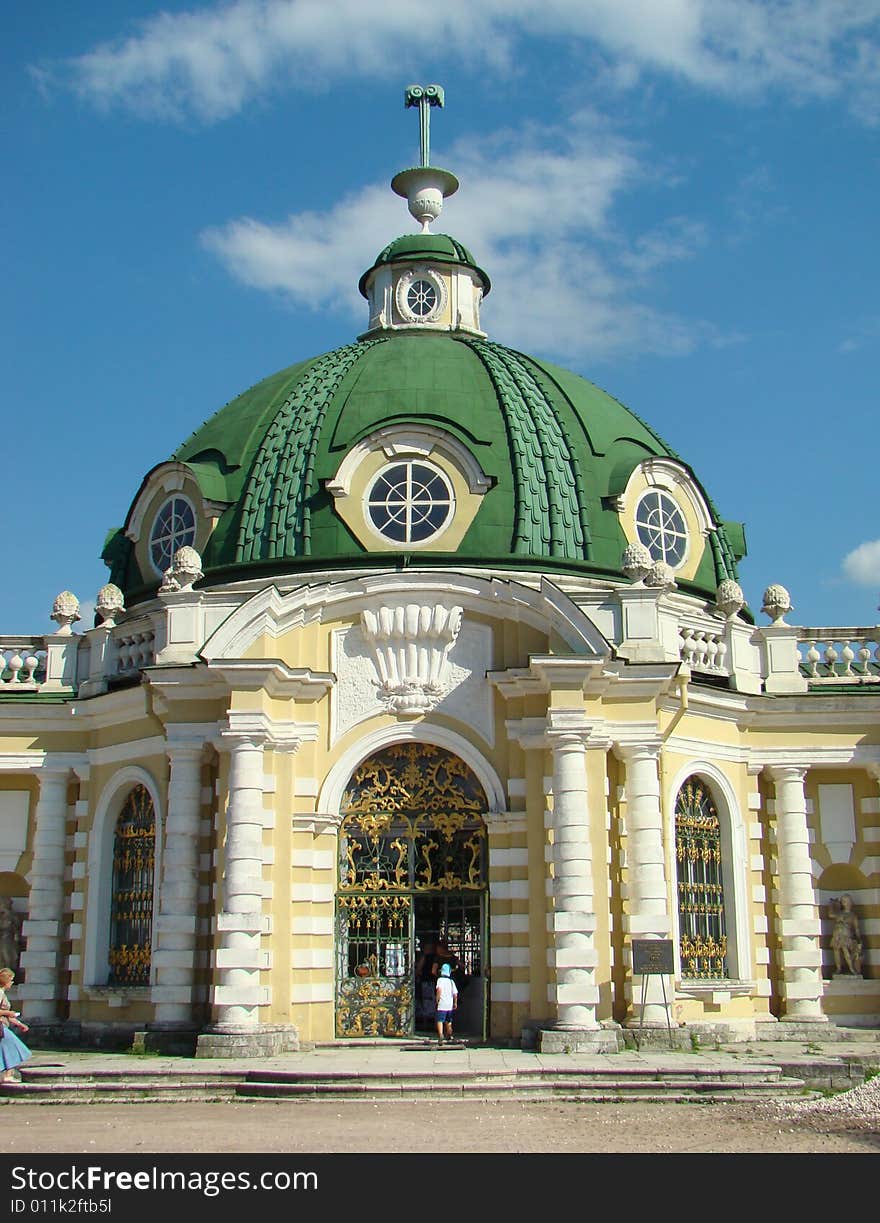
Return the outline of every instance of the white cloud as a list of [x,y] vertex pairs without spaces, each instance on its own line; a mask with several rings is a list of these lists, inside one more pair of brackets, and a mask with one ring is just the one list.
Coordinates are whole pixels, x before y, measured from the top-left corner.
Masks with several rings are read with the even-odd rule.
[[[706,241],[702,227],[680,217],[630,242],[616,229],[613,210],[621,194],[647,178],[635,148],[586,111],[573,117],[565,133],[536,128],[499,133],[488,139],[461,141],[446,159],[461,171],[469,187],[449,199],[435,230],[449,230],[469,247],[494,284],[483,310],[484,327],[499,341],[561,357],[589,356],[593,360],[620,352],[684,353],[715,335],[707,324],[658,313],[638,299],[645,280],[663,264],[688,257]],[[202,241],[241,282],[278,293],[301,307],[341,309],[360,322],[366,322],[366,306],[356,289],[358,279],[393,233],[415,228],[402,203],[385,187],[371,186],[342,200],[327,214],[300,213],[272,225],[246,216],[203,232]],[[528,310],[522,310],[523,293],[528,295]]]
[[842,568],[845,575],[849,580],[859,585],[880,587],[880,539],[862,543],[844,557]]
[[458,64],[503,70],[513,63],[522,40],[553,40],[598,51],[612,62],[608,69],[620,86],[635,82],[643,72],[660,73],[709,91],[734,96],[779,89],[797,98],[843,97],[865,122],[880,121],[880,0],[589,0],[545,0],[538,6],[530,0],[450,0],[426,7],[407,0],[235,0],[175,14],[160,13],[139,23],[131,36],[100,45],[75,60],[34,68],[42,84],[51,76],[98,104],[127,106],[141,113],[169,117],[193,115],[210,122],[237,113],[251,99],[276,87],[322,88],[337,80],[387,76],[390,63],[436,67],[444,55]]
[[880,317],[874,316],[864,320],[858,324],[850,335],[840,342],[837,349],[838,353],[846,355],[860,350],[868,346],[875,347],[877,340],[880,335]]

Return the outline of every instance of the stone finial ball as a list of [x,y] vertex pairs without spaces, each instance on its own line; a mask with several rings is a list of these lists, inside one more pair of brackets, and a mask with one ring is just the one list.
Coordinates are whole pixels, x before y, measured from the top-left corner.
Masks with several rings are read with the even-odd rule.
[[96,598],[96,607],[99,612],[124,610],[124,595],[120,588],[114,584],[110,583],[103,586],[98,592]]
[[621,565],[622,570],[628,577],[637,580],[649,572],[653,565],[653,559],[647,547],[640,542],[629,543],[622,554]]
[[744,605],[745,601],[743,590],[737,582],[731,579],[725,579],[717,586],[716,597],[716,605],[723,614],[731,617],[737,614]]
[[793,606],[789,592],[785,587],[779,584],[772,584],[766,589],[763,596],[762,612],[770,617],[774,621],[780,620],[785,613],[792,610]]
[[198,551],[190,546],[183,546],[176,551],[172,558],[172,568],[176,573],[197,574],[201,576],[201,570],[202,558]]
[[79,619],[79,600],[71,591],[65,590],[60,593],[53,602],[53,619],[57,616],[68,617],[75,619]]
[[670,588],[676,585],[673,571],[667,563],[662,561],[654,563],[645,578],[645,585],[650,587],[659,588]]

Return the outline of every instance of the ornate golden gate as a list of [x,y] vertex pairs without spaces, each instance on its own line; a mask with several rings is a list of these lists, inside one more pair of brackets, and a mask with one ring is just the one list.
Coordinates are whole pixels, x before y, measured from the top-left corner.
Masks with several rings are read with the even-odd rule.
[[[425,902],[469,898],[470,903],[459,908],[480,914],[468,937],[468,963],[481,971],[481,934],[487,876],[485,812],[488,806],[481,785],[469,767],[455,755],[432,745],[409,743],[390,746],[371,757],[357,769],[343,797],[339,845],[339,878],[336,905],[336,1028],[338,1036],[406,1036],[415,1028],[414,979],[419,913],[427,911]],[[434,912],[449,910],[446,903],[427,907]]]

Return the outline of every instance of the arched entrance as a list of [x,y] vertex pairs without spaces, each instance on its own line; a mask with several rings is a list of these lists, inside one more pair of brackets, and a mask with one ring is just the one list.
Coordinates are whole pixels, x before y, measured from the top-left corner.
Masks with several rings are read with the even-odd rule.
[[483,1038],[485,1030],[487,851],[485,794],[473,771],[457,756],[438,746],[410,741],[385,748],[366,759],[353,774],[342,800],[336,906],[336,1031],[338,1036],[404,1036],[433,1029],[433,1014],[422,1003],[416,972],[424,963],[420,954],[443,939],[454,962],[461,993],[456,1025],[457,1034]]

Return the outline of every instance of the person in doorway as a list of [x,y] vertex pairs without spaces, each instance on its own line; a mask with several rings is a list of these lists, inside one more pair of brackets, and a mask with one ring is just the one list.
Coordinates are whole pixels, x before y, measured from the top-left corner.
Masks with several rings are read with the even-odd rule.
[[451,966],[447,963],[442,963],[440,969],[435,991],[436,1011],[436,1023],[439,1047],[443,1046],[444,1040],[448,1041],[452,1039],[453,1029],[453,1014],[457,1007],[458,997],[458,989],[451,975]]
[[28,1026],[20,1020],[18,1011],[14,1010],[5,991],[11,987],[14,980],[14,974],[10,968],[1,968],[0,973],[0,1085],[5,1086],[16,1085],[21,1082],[16,1068],[31,1057],[31,1052],[11,1029],[14,1027],[26,1033]]

